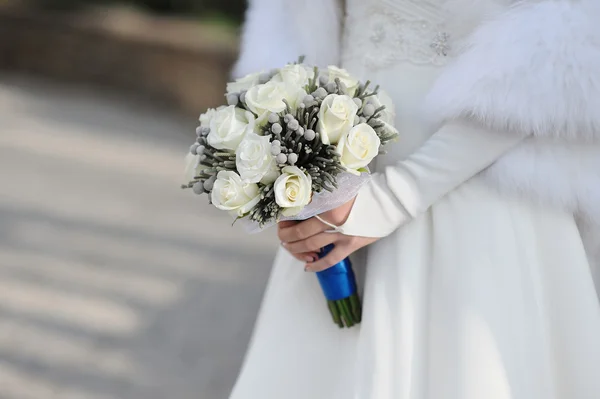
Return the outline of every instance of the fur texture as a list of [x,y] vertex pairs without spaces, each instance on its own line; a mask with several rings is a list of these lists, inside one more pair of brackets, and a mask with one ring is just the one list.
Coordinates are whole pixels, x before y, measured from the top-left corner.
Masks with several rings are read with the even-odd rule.
[[440,116],[434,123],[441,124],[454,119],[468,118],[500,132],[523,135],[525,139],[522,144],[501,158],[484,173],[487,179],[504,193],[519,195],[572,212],[578,219],[583,241],[598,283],[600,284],[600,111],[600,29],[596,22],[600,14],[598,2],[593,0],[540,0],[534,1],[520,1],[483,23],[467,40],[467,45],[453,63],[444,70],[427,98],[427,114]]
[[485,176],[503,192],[524,196],[537,202],[563,209],[600,226],[600,144],[595,145],[559,142],[549,140],[527,139],[519,146],[502,157],[485,172]]
[[306,56],[306,62],[321,66],[338,63],[340,54],[343,11],[342,0],[250,0],[242,35],[241,53],[233,72],[234,77],[239,77],[250,73],[282,66],[290,62],[294,62],[302,55]]
[[444,119],[468,117],[500,131],[512,131],[527,135],[579,140],[600,140],[600,64],[600,30],[597,26],[595,8],[572,0],[548,0],[540,2],[522,2],[482,25],[468,40],[467,49],[445,70],[430,94],[427,107]]

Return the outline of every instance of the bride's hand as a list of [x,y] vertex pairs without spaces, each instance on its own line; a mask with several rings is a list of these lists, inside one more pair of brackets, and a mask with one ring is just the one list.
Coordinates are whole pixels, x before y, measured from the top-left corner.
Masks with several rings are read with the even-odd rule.
[[[348,236],[338,233],[328,233],[332,228],[314,217],[305,221],[298,222],[294,221],[287,221],[278,223],[278,235],[283,247],[299,260],[306,263],[305,270],[313,272],[322,271],[335,265],[359,249],[376,241],[376,238]],[[352,208],[354,200],[320,215],[322,219],[337,226],[344,224]],[[322,259],[318,259],[318,254],[321,248],[333,243],[336,247],[326,256]]]

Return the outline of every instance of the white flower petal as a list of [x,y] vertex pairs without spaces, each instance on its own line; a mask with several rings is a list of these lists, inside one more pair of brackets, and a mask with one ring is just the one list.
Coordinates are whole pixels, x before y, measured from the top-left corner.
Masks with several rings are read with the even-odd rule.
[[312,195],[312,181],[309,175],[296,166],[287,166],[282,169],[282,173],[275,182],[274,186],[276,203],[282,208],[299,208],[301,209],[309,203]]
[[207,138],[208,144],[217,149],[224,149],[235,150],[248,132],[253,130],[255,125],[255,118],[253,114],[241,108],[233,106],[228,106],[216,112],[210,121],[210,132]]
[[194,155],[188,152],[185,158],[184,182],[187,183],[193,180],[200,171],[201,167],[199,163],[199,155]]
[[348,94],[352,97],[355,93],[359,85],[359,80],[352,76],[349,72],[344,69],[334,66],[329,66],[326,72],[329,82],[334,82],[337,77],[345,85],[348,90]]
[[252,87],[258,84],[260,76],[262,72],[258,72],[260,73],[255,73],[247,75],[233,82],[227,83],[227,93],[238,93],[249,90]]
[[354,123],[354,119],[358,111],[358,107],[350,96],[330,94],[323,101],[318,116],[317,130],[321,137],[323,144],[337,144],[343,135],[345,135],[352,127]]
[[275,160],[271,153],[271,146],[270,139],[264,136],[260,136],[254,133],[249,133],[244,138],[236,150],[236,167],[241,177],[245,182],[252,183],[257,183],[262,181],[268,175],[266,182],[273,182],[277,176],[273,177],[273,173],[276,168]]
[[340,159],[342,165],[350,172],[355,174],[359,174],[358,170],[367,166],[378,154],[381,142],[375,130],[369,124],[363,123],[354,127],[341,139],[337,149],[341,156]]
[[232,171],[221,171],[217,176],[211,195],[211,199],[214,206],[222,210],[230,211],[238,216],[243,216],[247,213],[257,204],[260,199],[260,193],[258,185],[243,183],[239,175]]

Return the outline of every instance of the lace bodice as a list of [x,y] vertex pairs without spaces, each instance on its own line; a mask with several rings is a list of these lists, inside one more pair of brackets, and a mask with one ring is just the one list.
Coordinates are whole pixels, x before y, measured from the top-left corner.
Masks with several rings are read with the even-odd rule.
[[396,118],[394,123],[400,132],[400,138],[398,142],[388,147],[388,155],[377,159],[376,169],[394,163],[410,154],[424,142],[432,133],[424,124],[420,115],[422,102],[435,78],[453,54],[454,38],[447,25],[451,18],[447,11],[447,3],[455,0],[346,0],[346,14],[344,24],[344,40],[341,55],[342,66],[364,80],[368,79],[378,85],[389,94],[394,104]]
[[442,65],[446,63],[452,49],[452,38],[445,25],[445,16],[444,7],[448,0],[346,0],[346,9],[345,32],[343,59],[347,61],[355,62],[360,59],[364,66],[370,70],[390,67],[398,63],[405,62],[421,65],[425,64]]

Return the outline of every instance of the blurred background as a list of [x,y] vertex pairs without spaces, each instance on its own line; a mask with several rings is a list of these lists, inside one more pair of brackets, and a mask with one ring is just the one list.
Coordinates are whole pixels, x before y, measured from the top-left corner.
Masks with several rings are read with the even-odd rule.
[[242,363],[277,244],[273,232],[249,236],[203,199],[181,190],[183,158],[194,139],[198,116],[204,109],[221,103],[228,73],[236,57],[239,27],[246,7],[244,0],[40,0],[34,1],[0,0],[0,399],[226,399]]

